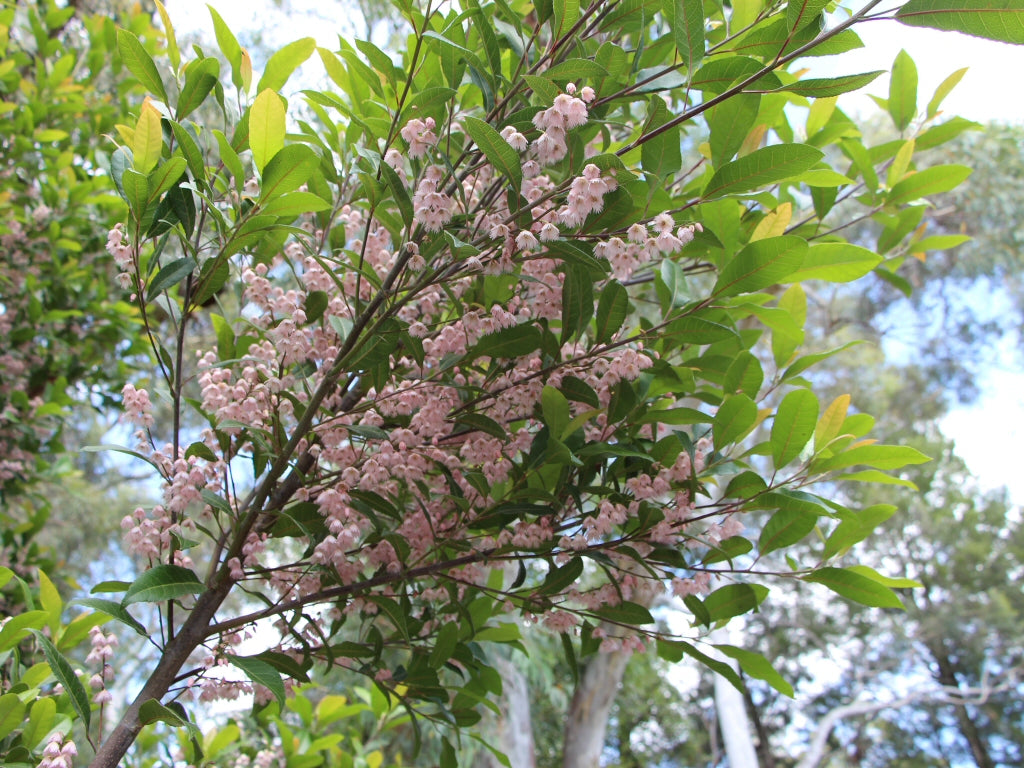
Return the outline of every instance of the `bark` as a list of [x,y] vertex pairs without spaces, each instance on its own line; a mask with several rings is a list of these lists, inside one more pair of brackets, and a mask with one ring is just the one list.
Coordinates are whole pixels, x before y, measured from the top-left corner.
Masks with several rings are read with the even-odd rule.
[[[716,709],[725,747],[729,768],[758,768],[758,761],[752,738],[743,694],[721,675],[715,675],[714,684]],[[736,668],[735,663],[730,659],[729,663]]]
[[[521,671],[509,660],[501,658],[496,661],[495,666],[502,678],[503,690],[501,705],[502,713],[493,726],[498,735],[497,742],[494,746],[508,757],[511,768],[536,768],[536,752],[532,729],[528,687],[527,680]],[[474,762],[474,768],[502,768],[502,763],[489,751],[482,751]]]
[[[965,704],[961,702],[953,705],[960,732],[968,744],[975,763],[979,768],[994,768],[995,764],[990,756],[984,739]],[[960,686],[954,662],[941,644],[929,644],[929,650],[935,661],[939,672],[934,678],[947,690],[959,690]]]
[[593,768],[600,764],[610,712],[631,653],[627,651],[615,651],[607,653],[599,653],[581,670],[579,682],[574,692],[567,719],[564,744],[563,768]]

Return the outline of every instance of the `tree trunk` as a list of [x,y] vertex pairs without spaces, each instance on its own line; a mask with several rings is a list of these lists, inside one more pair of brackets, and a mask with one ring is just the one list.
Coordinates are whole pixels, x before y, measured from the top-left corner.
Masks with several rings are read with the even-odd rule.
[[[521,671],[510,661],[504,658],[498,658],[494,665],[502,677],[503,689],[501,705],[502,713],[494,724],[494,730],[497,734],[497,743],[493,745],[508,758],[511,768],[536,768],[536,752],[531,723],[531,715],[527,680]],[[502,764],[491,751],[482,751],[474,762],[474,768],[502,768]]]
[[605,741],[605,735],[611,709],[631,653],[619,650],[607,653],[597,653],[581,671],[579,682],[574,692],[567,719],[564,744],[563,768],[596,768],[599,764]]
[[[975,763],[979,768],[995,768],[995,764],[989,754],[985,741],[965,704],[957,703],[953,705],[960,731],[968,744]],[[960,686],[954,663],[941,643],[930,643],[928,648],[936,663],[939,672],[935,676],[936,680],[945,688],[952,690],[959,689]]]
[[756,751],[759,762],[763,768],[775,768],[775,763],[769,740],[769,735],[749,690],[744,693],[744,699],[748,716],[752,720],[757,737]]
[[[752,738],[743,695],[728,681],[720,675],[715,675],[714,684],[716,709],[725,747],[729,768],[758,768],[758,761]],[[736,668],[735,661],[728,662]]]

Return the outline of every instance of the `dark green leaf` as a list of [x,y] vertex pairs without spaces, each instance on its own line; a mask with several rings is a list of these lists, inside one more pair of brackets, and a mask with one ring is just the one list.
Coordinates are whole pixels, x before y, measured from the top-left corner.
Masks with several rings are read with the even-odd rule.
[[161,564],[146,571],[131,584],[121,604],[126,605],[141,602],[158,602],[170,600],[190,594],[196,594],[203,591],[204,587],[192,570],[171,564]]
[[463,125],[474,142],[494,168],[500,173],[509,178],[513,185],[514,189],[518,192],[522,182],[522,169],[518,153],[509,145],[493,127],[486,122],[475,117],[465,116],[462,120]]
[[141,725],[145,725],[157,722],[163,722],[175,728],[187,728],[193,736],[201,736],[199,728],[177,712],[165,706],[155,699],[150,699],[142,704],[139,711],[139,721]]
[[777,510],[764,526],[758,540],[758,550],[761,555],[789,546],[799,541],[812,531],[817,523],[818,516],[808,511],[796,508],[785,508]]
[[161,77],[153,60],[134,34],[124,29],[117,28],[117,45],[122,61],[129,70],[149,92],[155,95],[166,104],[168,100]]
[[970,35],[1015,44],[1024,44],[1024,0],[910,0],[897,11],[895,19],[906,25],[961,32]]
[[843,568],[825,567],[803,577],[805,581],[822,584],[846,599],[871,607],[894,608],[903,608],[902,602],[892,590],[861,574]]
[[884,69],[865,73],[829,78],[810,78],[796,81],[790,84],[773,89],[773,92],[786,92],[810,98],[819,98],[836,96],[859,89],[874,81],[878,77],[884,73]]
[[88,597],[75,599],[74,604],[82,605],[106,614],[129,627],[142,637],[149,637],[149,633],[144,626],[130,615],[123,605],[110,600]]
[[285,701],[285,689],[281,675],[276,668],[262,659],[255,656],[237,656],[228,654],[226,658],[228,662],[239,669],[254,683],[266,687],[276,699],[281,710],[284,711]]
[[768,588],[761,585],[739,584],[729,584],[716,590],[705,598],[704,603],[711,616],[712,622],[727,619],[755,610],[768,593]]
[[147,301],[152,301],[162,292],[180,282],[195,269],[195,261],[190,257],[184,257],[166,265],[155,275],[147,290]]
[[260,195],[260,202],[265,203],[272,198],[295,190],[307,181],[319,164],[320,159],[310,147],[300,144],[293,144],[284,147],[269,161],[263,172]]
[[791,684],[784,680],[767,659],[760,654],[732,646],[716,644],[716,648],[725,655],[736,660],[745,674],[751,677],[765,681],[780,693],[791,698],[794,698],[794,690]]
[[62,685],[69,696],[73,707],[83,722],[86,732],[90,728],[91,720],[91,704],[85,689],[69,663],[48,638],[39,629],[30,629],[43,651],[45,658],[58,682]]
[[739,194],[759,189],[767,185],[790,178],[810,169],[822,159],[823,153],[816,148],[802,144],[780,144],[762,148],[723,166],[714,174],[704,191],[703,198],[709,200],[731,194]]

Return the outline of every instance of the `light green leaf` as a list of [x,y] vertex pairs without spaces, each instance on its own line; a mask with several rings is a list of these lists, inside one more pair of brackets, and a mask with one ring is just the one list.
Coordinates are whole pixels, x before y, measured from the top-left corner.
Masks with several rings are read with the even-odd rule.
[[509,179],[517,194],[522,182],[522,169],[518,153],[509,145],[493,127],[486,122],[475,117],[467,116],[462,119],[462,124],[474,142],[494,168]]
[[826,472],[858,465],[863,465],[882,470],[894,470],[909,465],[920,464],[931,461],[930,457],[909,446],[899,446],[873,444],[854,447],[835,456],[815,462],[815,468],[819,471]]
[[291,144],[278,151],[267,164],[262,176],[260,195],[260,201],[264,204],[273,198],[294,191],[308,180],[320,163],[320,158],[311,148],[303,144]]
[[47,623],[48,615],[46,611],[36,610],[17,614],[9,619],[0,630],[0,654],[16,646],[26,635],[30,631],[41,628]]
[[964,67],[954,72],[945,79],[936,89],[932,98],[927,106],[926,115],[929,119],[935,117],[939,112],[939,108],[942,102],[956,86],[967,72],[968,68]]
[[544,424],[548,427],[551,436],[559,440],[564,437],[563,433],[571,418],[568,401],[566,397],[557,389],[550,385],[546,385],[543,389],[541,397],[541,405]]
[[815,20],[829,3],[831,0],[790,0],[786,7],[786,15],[787,27],[791,30],[799,30]]
[[265,205],[260,208],[261,213],[291,220],[304,213],[315,213],[330,209],[331,204],[315,194],[308,192],[293,192],[272,199]]
[[91,707],[89,698],[82,684],[69,663],[48,638],[39,629],[29,629],[35,636],[54,675],[69,695],[73,707],[83,722],[87,732],[91,722]]
[[795,694],[793,687],[779,674],[765,657],[758,653],[749,651],[729,645],[715,644],[716,648],[725,655],[737,661],[745,674],[751,677],[765,681],[781,694],[793,698]]
[[867,274],[881,262],[882,257],[866,248],[843,242],[812,245],[808,250],[803,266],[791,275],[791,280],[800,282],[813,279],[834,282],[848,282],[862,277]]
[[160,113],[148,98],[143,103],[135,128],[131,148],[133,155],[134,169],[140,173],[147,174],[157,165],[161,155],[163,144]]
[[888,577],[865,565],[849,566],[846,570],[860,574],[884,586],[894,589],[898,589],[902,588],[906,589],[923,588],[922,584],[915,580],[907,578],[898,578]]
[[23,726],[26,706],[17,694],[7,693],[0,697],[0,739],[4,738],[15,730]]
[[723,166],[712,176],[703,193],[703,199],[708,200],[732,194],[739,194],[757,190],[767,185],[793,177],[814,167],[825,155],[816,148],[802,144],[780,144],[762,148]]
[[964,181],[972,172],[971,168],[961,165],[944,165],[928,168],[910,175],[892,187],[887,199],[888,204],[899,205],[914,201],[926,196],[946,192],[954,188]]
[[757,406],[750,397],[744,394],[737,394],[726,397],[719,408],[712,423],[715,450],[721,450],[747,433],[754,425],[757,419]]
[[831,567],[824,567],[802,578],[805,581],[822,584],[840,596],[852,601],[871,607],[894,608],[904,608],[903,604],[890,589],[863,575],[847,569]]
[[728,619],[755,610],[768,594],[768,588],[762,585],[740,584],[729,584],[714,591],[704,599],[704,604],[709,613],[712,622]]
[[174,70],[177,71],[180,65],[180,52],[177,43],[173,25],[164,5],[160,0],[154,0],[158,10],[165,32],[166,44],[168,57]]
[[831,78],[810,78],[796,81],[788,85],[773,89],[773,92],[786,92],[812,98],[833,97],[862,88],[884,73],[884,69],[860,74],[842,76]]
[[192,570],[175,565],[161,564],[145,572],[131,584],[122,601],[122,605],[144,602],[159,602],[202,592],[205,587]]
[[705,18],[702,0],[663,0],[662,13],[672,32],[677,49],[688,71],[693,72],[701,62],[705,52]]
[[307,60],[316,49],[316,40],[312,37],[306,37],[288,44],[274,54],[267,63],[264,73],[257,86],[257,92],[261,92],[267,89],[278,91],[283,88],[285,84],[295,69]]
[[284,100],[274,90],[265,89],[260,91],[250,108],[249,121],[249,145],[252,152],[254,165],[261,174],[269,161],[283,148],[286,132],[286,113]]
[[897,11],[895,19],[906,25],[961,32],[970,35],[1015,44],[1024,44],[1024,0],[910,0]]
[[242,52],[236,38],[222,18],[212,5],[207,5],[214,25],[215,36],[220,50],[232,69],[232,81],[236,88],[242,88],[241,69],[241,62]]
[[803,265],[808,248],[806,241],[796,236],[789,235],[759,240],[748,244],[722,269],[712,294],[717,298],[758,291],[782,282],[790,282],[792,275]]
[[915,63],[905,51],[901,50],[894,61],[890,81],[889,97],[887,103],[889,113],[892,118],[897,129],[902,132],[908,127],[916,115],[916,107],[918,76]]
[[787,394],[780,404],[773,422],[770,439],[774,468],[780,469],[798,456],[812,435],[818,418],[819,404],[817,397],[810,390],[798,389]]
[[595,61],[588,59],[568,59],[545,70],[543,74],[546,79],[558,81],[573,81],[585,78],[599,79],[608,76],[607,70]]
[[812,531],[817,523],[818,516],[807,510],[794,507],[788,507],[777,510],[763,527],[758,542],[758,550],[760,554],[764,555],[776,550],[787,547],[799,541]]
[[164,104],[168,102],[167,95],[161,77],[153,60],[134,34],[124,29],[118,28],[116,33],[118,50],[122,61],[128,69],[150,93],[158,97]]

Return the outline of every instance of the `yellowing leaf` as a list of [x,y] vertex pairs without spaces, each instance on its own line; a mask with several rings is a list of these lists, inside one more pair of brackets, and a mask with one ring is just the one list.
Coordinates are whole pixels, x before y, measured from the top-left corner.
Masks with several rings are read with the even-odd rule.
[[244,91],[248,91],[250,87],[253,73],[251,58],[246,48],[241,48],[240,74],[242,82],[242,87]]
[[784,234],[792,218],[792,203],[786,202],[781,204],[773,211],[765,216],[759,223],[750,237],[751,241],[780,236]]
[[835,398],[826,408],[819,420],[814,435],[814,442],[815,450],[820,450],[838,436],[842,425],[846,417],[851,400],[851,396],[846,393]]
[[767,124],[762,123],[755,126],[747,135],[740,147],[737,153],[737,157],[743,157],[758,149],[761,145],[768,128]]
[[131,147],[133,154],[134,170],[147,175],[157,164],[161,154],[163,141],[160,112],[147,96],[144,102],[132,136]]
[[262,174],[268,162],[283,148],[286,131],[285,110],[284,100],[272,89],[265,89],[258,94],[250,109],[249,126],[250,133],[249,140],[255,166]]

